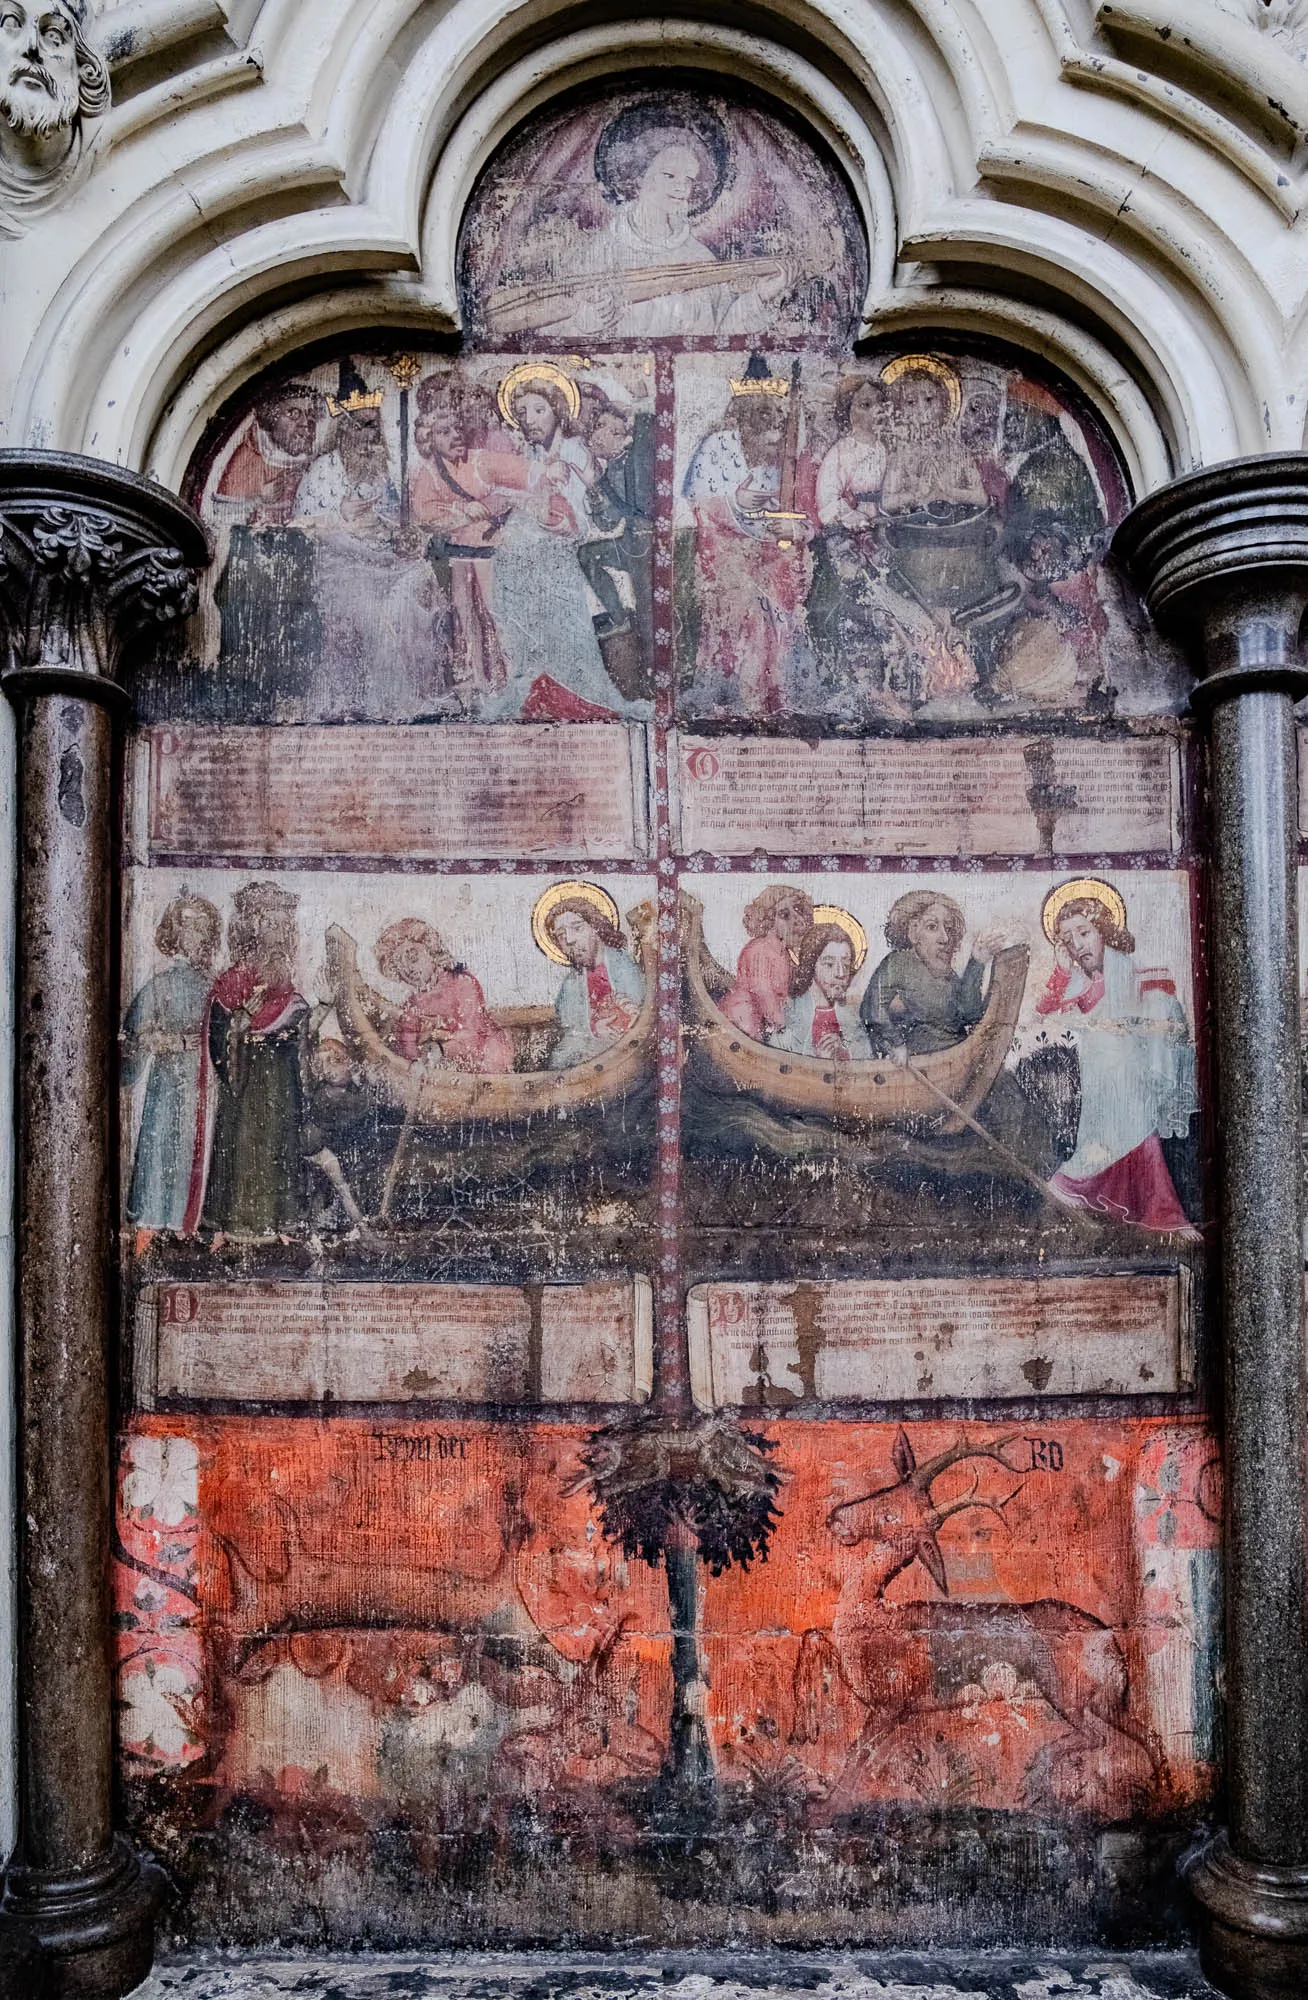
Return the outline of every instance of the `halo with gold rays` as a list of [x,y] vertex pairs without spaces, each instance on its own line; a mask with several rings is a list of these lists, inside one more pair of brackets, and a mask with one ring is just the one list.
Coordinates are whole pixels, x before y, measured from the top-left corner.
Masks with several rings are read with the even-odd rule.
[[570,418],[575,420],[580,410],[580,392],[574,379],[563,369],[548,361],[531,361],[519,364],[509,370],[498,386],[497,402],[500,413],[507,425],[516,431],[521,428],[512,408],[513,398],[517,391],[534,382],[545,382],[563,392]]
[[553,884],[542,893],[534,906],[532,916],[532,936],[539,949],[549,958],[558,964],[569,964],[566,954],[559,947],[548,928],[548,919],[561,902],[579,899],[589,903],[615,928],[619,928],[619,914],[615,900],[598,885],[581,880],[571,880]]
[[856,974],[867,955],[868,944],[866,931],[858,919],[841,906],[823,904],[814,906],[813,925],[833,924],[842,929],[850,940],[853,951],[853,970]]
[[1055,886],[1046,897],[1042,908],[1041,919],[1044,932],[1051,943],[1057,944],[1057,924],[1060,913],[1069,902],[1083,898],[1095,898],[1108,910],[1116,927],[1124,928],[1126,919],[1126,907],[1121,894],[1110,884],[1098,878],[1076,878]]
[[949,398],[951,418],[960,416],[962,405],[962,393],[960,380],[956,370],[940,357],[921,353],[912,353],[896,357],[883,368],[880,379],[889,386],[905,374],[914,373],[928,374],[945,385]]

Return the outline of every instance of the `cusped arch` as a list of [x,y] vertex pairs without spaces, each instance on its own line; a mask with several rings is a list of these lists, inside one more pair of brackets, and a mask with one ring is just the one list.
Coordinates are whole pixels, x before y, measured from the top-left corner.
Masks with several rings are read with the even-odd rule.
[[[1054,214],[1036,163],[1026,205],[1022,170],[1010,163],[1001,202],[983,191],[983,168],[1017,115],[998,40],[972,18],[968,45],[961,20],[921,0],[912,14],[876,5],[843,8],[836,0],[761,0],[730,27],[677,18],[572,27],[570,8],[554,9],[558,33],[546,35],[537,5],[530,48],[522,0],[461,0],[441,15],[399,0],[321,38],[321,72],[300,87],[298,132],[273,114],[266,137],[196,158],[185,177],[145,192],[83,254],[50,301],[15,395],[16,434],[148,469],[174,485],[204,426],[236,387],[306,339],[365,326],[458,331],[455,261],[459,216],[486,161],[522,120],[564,90],[636,67],[696,70],[711,84],[728,74],[773,97],[832,151],[851,181],[872,244],[864,334],[912,323],[936,324],[945,298],[954,324],[1034,345],[1075,379],[1113,427],[1141,489],[1177,467],[1258,447],[1266,420],[1229,331],[1198,293],[1181,254],[1174,270],[1124,225],[1103,236],[1085,216]],[[283,90],[300,0],[269,7],[264,60],[270,91]],[[1259,328],[1241,329],[1245,354],[1262,355]],[[351,31],[359,61],[344,60]]]

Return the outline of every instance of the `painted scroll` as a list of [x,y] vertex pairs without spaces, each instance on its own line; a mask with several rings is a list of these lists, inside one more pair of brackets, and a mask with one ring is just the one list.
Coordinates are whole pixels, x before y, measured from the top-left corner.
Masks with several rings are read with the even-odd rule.
[[912,855],[924,858],[1149,852],[1168,855],[1180,845],[1181,829],[1179,759],[1175,742],[1160,736],[1108,743],[1073,738],[960,736],[912,743],[881,739],[807,741],[790,737],[680,736],[672,764],[678,790],[677,842],[684,853],[747,855],[760,849],[791,855]]
[[709,1285],[691,1291],[689,1305],[692,1378],[699,1407],[776,1410],[807,1402],[911,1402],[938,1398],[1000,1400],[1047,1396],[1172,1394],[1193,1384],[1192,1321],[1182,1276],[1150,1278],[922,1279],[911,1282],[849,1280],[803,1285]]
[[507,732],[485,727],[345,728],[160,728],[143,738],[139,753],[148,763],[135,786],[143,823],[134,829],[138,852],[177,862],[235,857],[256,866],[260,860],[505,858],[536,853],[563,859],[634,859],[646,852],[648,775],[643,733],[566,723]]
[[176,1285],[148,1288],[138,1298],[134,1378],[138,1405],[387,1405],[402,1408],[445,1402],[498,1405],[641,1402],[652,1390],[651,1302],[647,1280],[527,1289],[502,1286],[277,1283]]

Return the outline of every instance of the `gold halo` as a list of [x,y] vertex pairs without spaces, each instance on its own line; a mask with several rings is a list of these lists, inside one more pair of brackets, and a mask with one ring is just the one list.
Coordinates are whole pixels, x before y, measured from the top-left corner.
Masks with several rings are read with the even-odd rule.
[[499,384],[497,392],[497,402],[500,413],[507,425],[516,431],[521,428],[512,410],[512,398],[516,391],[532,380],[545,381],[561,390],[565,398],[570,418],[575,420],[580,410],[580,395],[576,382],[562,369],[546,360],[519,364],[512,368]]
[[857,973],[867,955],[867,937],[865,929],[852,914],[840,906],[828,905],[816,905],[813,911],[813,925],[834,924],[843,930],[851,943],[854,955],[853,972]]
[[883,368],[880,379],[889,386],[906,373],[914,372],[927,374],[944,384],[948,392],[951,417],[957,420],[962,410],[962,392],[958,375],[950,365],[937,356],[916,353],[898,356]]
[[1057,920],[1062,909],[1071,901],[1086,897],[1092,897],[1101,902],[1109,912],[1117,928],[1125,928],[1126,910],[1124,900],[1118,891],[1105,881],[1097,878],[1076,878],[1057,886],[1048,893],[1042,908],[1041,921],[1046,936],[1051,944],[1057,944]]
[[595,907],[615,928],[619,928],[619,915],[615,900],[597,885],[579,880],[572,880],[550,885],[538,899],[532,912],[532,935],[539,949],[555,963],[566,964],[571,963],[555,941],[547,926],[547,921],[554,909],[564,900],[581,899]]

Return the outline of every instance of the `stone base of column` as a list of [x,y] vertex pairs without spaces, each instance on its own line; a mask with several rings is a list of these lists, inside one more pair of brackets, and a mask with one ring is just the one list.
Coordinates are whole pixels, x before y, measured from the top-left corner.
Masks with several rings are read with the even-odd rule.
[[1302,2000],[1308,1993],[1308,1867],[1257,1866],[1232,1854],[1225,1832],[1217,1834],[1188,1873],[1187,1884],[1200,1907],[1200,1951],[1206,1977],[1232,2000]]
[[35,1991],[47,2000],[120,2000],[143,1982],[153,1963],[156,1919],[168,1889],[167,1877],[154,1863],[142,1862],[124,1839],[118,1836],[105,1860],[81,1872],[56,1872],[14,1867],[7,1874],[0,1912],[0,2000],[10,1992],[4,1983],[7,1948],[16,1960],[33,1954],[40,1970]]

